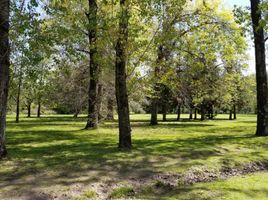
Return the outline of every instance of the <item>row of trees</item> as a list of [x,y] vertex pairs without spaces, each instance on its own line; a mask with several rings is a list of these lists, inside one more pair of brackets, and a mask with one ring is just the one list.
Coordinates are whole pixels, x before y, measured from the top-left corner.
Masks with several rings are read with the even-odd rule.
[[[0,156],[6,155],[5,144],[5,119],[7,107],[8,70],[10,69],[9,109],[13,110],[14,104],[17,115],[15,121],[19,122],[21,106],[26,107],[30,118],[32,104],[37,105],[37,115],[41,116],[41,106],[63,113],[72,113],[76,116],[86,109],[88,114],[85,129],[97,128],[100,118],[113,119],[113,107],[116,101],[119,124],[119,149],[131,149],[131,131],[129,115],[129,109],[136,112],[151,112],[151,125],[156,125],[158,121],[157,117],[159,112],[163,113],[163,120],[166,120],[166,113],[170,111],[177,112],[179,120],[182,107],[186,107],[190,114],[190,119],[195,117],[198,112],[201,116],[201,120],[207,118],[212,119],[217,112],[230,112],[230,118],[235,117],[236,111],[246,109],[254,97],[254,84],[251,77],[244,76],[243,71],[246,67],[246,38],[243,25],[247,23],[243,20],[248,13],[244,10],[238,9],[233,13],[223,8],[219,2],[213,2],[202,0],[194,2],[183,0],[138,1],[132,0],[109,1],[97,0],[69,1],[64,0],[42,1],[11,1],[1,0],[0,5],[4,8],[0,12],[1,31],[0,62],[1,89],[0,110],[1,117],[0,128]],[[264,37],[265,24],[260,10],[266,6],[265,2],[261,5],[259,0],[251,0],[251,6],[256,52],[257,102],[258,123],[257,130],[257,135],[267,135],[268,128],[267,91]],[[11,51],[11,65],[9,65],[9,39]],[[9,30],[9,13],[11,17]]]

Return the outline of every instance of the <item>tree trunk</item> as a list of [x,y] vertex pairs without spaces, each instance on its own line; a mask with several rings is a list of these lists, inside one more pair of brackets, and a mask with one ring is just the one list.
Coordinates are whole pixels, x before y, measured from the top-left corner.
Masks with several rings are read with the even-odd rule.
[[131,131],[129,113],[129,106],[127,90],[126,79],[126,65],[127,53],[128,31],[128,21],[129,17],[128,10],[128,0],[120,0],[120,8],[119,31],[119,35],[116,46],[116,61],[115,66],[116,88],[116,94],[117,104],[119,123],[119,149],[132,149],[131,135]]
[[39,98],[38,102],[37,115],[38,118],[42,117],[41,116],[41,100]]
[[27,117],[30,118],[31,116],[31,102],[28,102],[27,109]]
[[113,105],[114,102],[112,97],[110,96],[108,96],[107,109],[107,115],[106,119],[109,120],[114,120],[114,116]]
[[204,121],[205,119],[205,114],[204,107],[205,106],[201,105],[201,121]]
[[213,120],[214,116],[213,117],[214,112],[213,105],[210,105],[209,118],[211,120]]
[[158,49],[157,66],[155,67],[154,76],[155,80],[154,85],[154,97],[152,98],[151,107],[151,120],[150,125],[157,125],[158,123],[157,115],[158,113],[158,97],[159,87],[157,82],[159,77],[159,74],[160,70],[159,65],[161,65],[162,61],[164,58],[163,46],[161,44]]
[[98,94],[97,98],[98,100],[97,104],[98,112],[98,120],[100,120],[104,117],[103,116],[101,113],[102,100],[103,94],[103,88],[102,84],[99,84],[98,87]]
[[167,116],[167,107],[165,103],[162,105],[163,113],[163,121],[167,121],[166,114]]
[[266,65],[265,48],[264,31],[262,26],[260,26],[260,21],[262,17],[260,12],[259,9],[260,4],[260,0],[251,0],[251,13],[254,35],[255,52],[256,68],[256,72],[257,94],[257,126],[256,135],[259,136],[268,136],[268,104],[267,100],[268,96],[267,92],[267,76]]
[[195,107],[194,118],[196,121],[197,119],[197,109]]
[[75,114],[74,112],[73,118],[77,118],[80,112],[80,109],[76,109]]
[[181,120],[180,119],[181,113],[181,107],[182,106],[178,105],[177,112],[177,121]]
[[89,9],[89,13],[87,14],[89,26],[88,31],[89,44],[90,48],[89,59],[89,63],[90,79],[89,83],[88,100],[88,118],[87,123],[85,129],[94,128],[98,127],[98,99],[97,92],[99,76],[99,67],[97,61],[97,49],[96,44],[97,34],[96,36],[97,30],[97,11],[98,9],[96,0],[88,0]]
[[233,115],[232,110],[230,110],[229,115],[229,120],[232,120],[233,118],[232,113]]
[[5,133],[6,123],[7,101],[8,93],[9,73],[9,65],[10,67],[9,58],[10,53],[9,48],[9,39],[8,35],[9,31],[9,0],[0,0],[1,9],[0,10],[0,159],[6,156],[7,152],[5,144]]
[[[16,123],[19,123],[20,107],[20,96],[21,92],[22,76],[22,71],[20,71],[19,74],[19,79],[18,88],[16,102]],[[22,70],[21,68],[20,70]]]
[[157,125],[158,123],[157,117],[158,113],[158,106],[157,99],[153,99],[151,105],[151,118],[150,125]]
[[236,110],[236,105],[234,105],[233,108],[233,115],[235,121],[237,119]]
[[189,112],[189,119],[192,120],[193,118],[193,111],[191,107],[189,110],[190,114]]

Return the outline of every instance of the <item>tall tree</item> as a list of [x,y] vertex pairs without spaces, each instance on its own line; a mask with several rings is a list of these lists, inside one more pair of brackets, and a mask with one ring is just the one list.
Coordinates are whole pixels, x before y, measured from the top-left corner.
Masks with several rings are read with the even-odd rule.
[[9,73],[9,41],[9,7],[10,1],[8,0],[0,0],[1,9],[0,12],[0,158],[5,156],[7,153],[5,145],[5,132],[6,122],[7,102],[8,91]]
[[129,113],[129,106],[126,81],[126,64],[127,54],[128,32],[128,28],[129,14],[128,10],[129,5],[128,0],[120,0],[120,6],[119,29],[119,36],[117,40],[116,49],[115,47],[116,53],[115,71],[116,85],[116,94],[117,104],[119,123],[119,149],[131,149],[132,145],[131,138],[131,131]]
[[257,94],[257,126],[256,135],[259,136],[268,136],[268,101],[267,103],[268,98],[267,81],[267,77],[265,51],[265,47],[264,30],[260,22],[262,18],[262,14],[260,10],[260,0],[251,0],[251,15],[254,34],[255,53],[256,65],[256,72]]
[[86,14],[88,19],[88,36],[90,48],[89,57],[90,79],[89,83],[88,102],[88,118],[86,126],[86,129],[91,128],[96,128],[98,124],[98,85],[99,67],[97,61],[97,48],[96,44],[97,34],[97,11],[98,9],[96,0],[88,0],[89,6],[89,12]]

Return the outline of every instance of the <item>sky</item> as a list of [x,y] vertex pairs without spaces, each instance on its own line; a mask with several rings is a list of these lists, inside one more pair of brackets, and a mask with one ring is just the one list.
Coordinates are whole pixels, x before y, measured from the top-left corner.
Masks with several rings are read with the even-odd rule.
[[225,4],[229,6],[232,6],[233,8],[233,5],[248,6],[250,5],[250,0],[225,0]]
[[[253,47],[253,43],[249,38],[248,42],[249,40],[249,45],[248,54],[249,58],[248,59],[248,63],[249,67],[245,73],[248,74],[254,73],[255,71],[255,51]],[[232,8],[233,8],[234,5],[243,6],[250,6],[250,0],[224,0],[225,3],[224,4],[229,7]]]

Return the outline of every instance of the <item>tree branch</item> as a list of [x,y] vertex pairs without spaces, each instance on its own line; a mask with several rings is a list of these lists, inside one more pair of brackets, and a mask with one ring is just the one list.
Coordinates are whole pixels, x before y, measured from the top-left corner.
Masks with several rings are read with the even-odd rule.
[[86,50],[82,49],[76,48],[77,51],[82,52],[88,54],[90,54],[90,52]]
[[267,36],[264,40],[265,43],[268,39],[268,38]]

